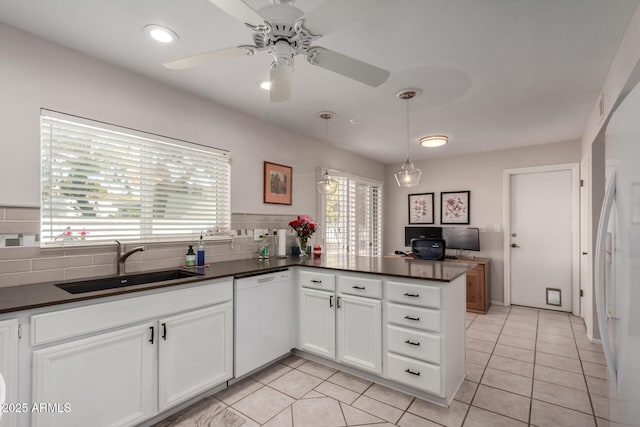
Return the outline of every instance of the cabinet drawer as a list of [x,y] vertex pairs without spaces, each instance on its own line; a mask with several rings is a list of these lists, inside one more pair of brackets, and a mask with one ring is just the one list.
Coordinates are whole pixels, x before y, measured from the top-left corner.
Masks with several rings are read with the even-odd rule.
[[441,364],[441,339],[439,335],[430,334],[389,325],[387,326],[388,350],[397,353],[424,361],[437,364]]
[[440,332],[441,327],[440,312],[435,310],[391,303],[387,303],[387,318],[389,323],[393,323],[398,325],[421,329],[429,331]]
[[433,365],[413,359],[389,353],[387,353],[387,370],[389,379],[397,381],[408,385],[437,395],[442,397],[441,374],[441,370],[440,366]]
[[299,284],[304,287],[325,290],[331,291],[335,291],[335,275],[331,274],[323,273],[312,271],[305,271],[299,271]]
[[387,284],[387,297],[389,301],[435,308],[440,308],[441,292],[439,287],[388,281]]
[[362,278],[346,276],[338,276],[338,291],[347,294],[359,295],[360,296],[380,299],[382,296],[382,282],[380,279]]

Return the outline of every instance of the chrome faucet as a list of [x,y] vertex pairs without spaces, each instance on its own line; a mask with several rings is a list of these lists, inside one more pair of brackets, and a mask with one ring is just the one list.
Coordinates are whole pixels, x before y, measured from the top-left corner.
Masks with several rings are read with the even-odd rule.
[[117,274],[125,273],[125,263],[128,257],[136,252],[146,250],[145,246],[140,246],[133,248],[130,250],[125,252],[123,244],[119,240],[115,240],[117,249],[117,257],[116,266]]

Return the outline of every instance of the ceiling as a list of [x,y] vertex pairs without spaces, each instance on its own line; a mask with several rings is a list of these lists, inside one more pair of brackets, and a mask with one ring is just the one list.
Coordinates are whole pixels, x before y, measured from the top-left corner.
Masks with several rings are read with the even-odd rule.
[[[334,31],[313,43],[391,71],[389,79],[376,89],[307,63],[301,56],[296,57],[291,101],[269,104],[268,93],[257,86],[259,81],[268,79],[270,58],[267,54],[234,58],[182,71],[164,69],[162,63],[221,48],[252,43],[249,30],[206,0],[0,0],[0,21],[71,48],[197,94],[260,119],[315,138],[326,139],[332,144],[384,163],[398,163],[406,158],[405,103],[394,96],[405,87],[419,87],[423,94],[411,101],[411,156],[413,160],[580,139],[625,29],[640,0],[390,0],[377,9],[363,11],[363,17]],[[181,37],[178,43],[163,46],[149,39],[141,29],[148,24],[162,24],[174,30]],[[442,148],[428,149],[418,147],[417,138],[429,134],[447,134],[451,142]],[[324,0],[298,0],[293,4],[307,13]],[[334,111],[338,116],[328,123],[328,133],[317,113],[324,110]],[[268,4],[270,0],[244,0],[256,10]]]

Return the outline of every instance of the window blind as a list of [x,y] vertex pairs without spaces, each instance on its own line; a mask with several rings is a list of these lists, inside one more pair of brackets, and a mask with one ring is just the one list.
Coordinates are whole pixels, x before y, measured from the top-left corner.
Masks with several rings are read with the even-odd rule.
[[169,240],[183,238],[204,232],[222,234],[230,230],[230,169],[229,152],[43,110],[41,116],[41,152],[42,224],[41,245],[92,243],[117,239],[130,240]]
[[343,255],[378,256],[382,255],[382,183],[354,176],[336,171],[330,171],[332,178],[338,180],[338,187],[335,193],[322,196],[323,216],[323,225],[322,229],[325,248],[325,253]]

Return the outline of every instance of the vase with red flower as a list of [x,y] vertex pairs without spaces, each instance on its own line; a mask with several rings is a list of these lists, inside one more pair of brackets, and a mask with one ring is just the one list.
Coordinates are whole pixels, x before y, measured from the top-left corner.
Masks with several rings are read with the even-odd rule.
[[298,245],[300,249],[300,257],[302,258],[307,256],[307,249],[309,244],[309,240],[316,230],[317,226],[312,218],[308,216],[304,215],[303,216],[299,216],[288,224],[296,233]]

